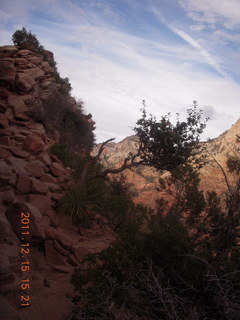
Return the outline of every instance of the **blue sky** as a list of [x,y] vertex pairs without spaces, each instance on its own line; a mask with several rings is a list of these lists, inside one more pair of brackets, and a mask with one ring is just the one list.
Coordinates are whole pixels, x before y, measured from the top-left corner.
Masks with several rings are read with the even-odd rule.
[[84,101],[86,112],[91,112],[96,123],[96,137],[99,142],[115,136],[117,141],[133,133],[132,129],[139,117],[142,100],[146,100],[148,111],[159,118],[169,112],[173,114],[180,112],[183,116],[194,100],[198,101],[199,107],[204,110],[205,115],[210,117],[204,138],[213,138],[231,127],[240,116],[240,0],[93,0],[18,0],[0,0],[0,45],[11,44],[11,37],[14,31],[23,27],[33,32],[46,49],[53,51],[62,77],[68,77],[73,87],[72,95]]

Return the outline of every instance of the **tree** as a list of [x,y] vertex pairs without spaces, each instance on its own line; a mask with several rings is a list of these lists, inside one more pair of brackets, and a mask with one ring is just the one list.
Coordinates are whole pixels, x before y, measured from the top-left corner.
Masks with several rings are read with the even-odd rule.
[[[195,100],[193,103],[193,107],[187,110],[188,114],[186,121],[181,121],[177,120],[176,124],[171,123],[170,114],[164,116],[159,120],[152,116],[147,116],[145,101],[143,101],[142,117],[138,120],[134,129],[139,140],[139,148],[135,154],[130,153],[123,161],[122,165],[117,168],[108,168],[104,170],[96,175],[92,175],[90,178],[106,177],[109,174],[118,174],[123,171],[141,165],[146,165],[155,167],[159,171],[168,170],[170,172],[179,166],[187,162],[191,157],[191,162],[193,162],[193,150],[196,152],[199,147],[199,138],[206,126],[206,122],[208,119],[202,122],[202,111],[197,109],[197,104]],[[102,143],[97,155],[91,160],[97,162],[99,160],[106,144],[109,142],[115,140],[112,138]],[[195,164],[200,163],[202,159],[200,158],[194,158]]]
[[32,51],[36,53],[43,54],[44,52],[44,48],[40,43],[37,38],[36,35],[32,34],[31,30],[29,31],[28,32],[24,26],[22,29],[23,30],[16,30],[12,36],[12,40],[14,44],[14,45],[18,46],[22,49],[27,49]]

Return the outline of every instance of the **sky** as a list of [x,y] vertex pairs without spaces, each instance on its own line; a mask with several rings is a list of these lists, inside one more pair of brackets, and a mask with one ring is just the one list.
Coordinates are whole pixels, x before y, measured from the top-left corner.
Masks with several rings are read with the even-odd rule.
[[86,113],[91,113],[96,124],[95,132],[98,143],[114,137],[119,141],[132,134],[136,122],[141,116],[142,101],[146,100],[147,112],[159,119],[170,112],[173,116],[179,112],[184,120],[186,110],[192,106],[193,101],[197,101],[199,108],[204,111],[204,117],[210,117],[202,139],[214,138],[232,126],[240,116],[240,0],[40,0],[0,0],[0,45],[11,44],[12,33],[23,27],[35,34],[45,49],[52,51],[58,64],[58,69],[62,77],[68,77],[72,86],[72,95],[77,99],[84,101]]

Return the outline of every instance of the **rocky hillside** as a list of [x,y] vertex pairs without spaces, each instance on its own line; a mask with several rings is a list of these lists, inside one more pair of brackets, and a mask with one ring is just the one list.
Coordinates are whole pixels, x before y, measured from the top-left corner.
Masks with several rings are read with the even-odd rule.
[[55,210],[56,203],[73,184],[73,180],[71,175],[72,169],[65,167],[58,157],[51,153],[51,147],[57,143],[72,143],[73,148],[83,156],[91,149],[93,121],[79,110],[79,104],[70,96],[67,84],[59,75],[55,67],[53,54],[45,50],[45,61],[41,55],[13,46],[0,47],[0,159],[0,180],[1,202],[0,224],[1,228],[0,243],[0,278],[1,283],[0,292],[0,309],[1,319],[38,320],[46,319],[59,320],[71,310],[72,286],[70,282],[74,268],[79,266],[85,256],[89,253],[95,253],[109,246],[111,242],[115,240],[115,236],[108,227],[105,220],[99,216],[95,218],[91,230],[75,227],[68,218],[57,214]]
[[[236,142],[236,136],[240,134],[240,118],[230,129],[222,134],[218,137],[202,144],[203,150],[202,152],[207,155],[207,164],[201,169],[201,188],[206,191],[210,190],[214,190],[219,193],[222,193],[226,191],[226,184],[221,170],[215,159],[226,171],[226,159],[227,155],[232,153],[234,149],[239,148]],[[141,166],[130,170],[127,169],[124,173],[129,183],[132,184],[132,189],[135,195],[134,199],[136,203],[142,203],[154,208],[156,199],[161,196],[166,196],[165,194],[158,191],[156,189],[160,175],[154,168]],[[104,167],[117,167],[121,165],[124,159],[129,153],[129,152],[136,153],[138,145],[137,137],[135,135],[128,137],[118,143],[110,142],[112,143],[107,144],[101,157],[101,161]],[[100,146],[99,144],[94,151],[95,154]],[[207,150],[212,156],[211,156],[205,151]],[[167,174],[166,172],[162,177]]]

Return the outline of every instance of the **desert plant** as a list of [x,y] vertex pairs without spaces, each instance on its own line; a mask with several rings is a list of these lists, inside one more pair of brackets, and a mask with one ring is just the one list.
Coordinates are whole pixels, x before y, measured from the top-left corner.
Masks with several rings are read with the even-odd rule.
[[66,192],[65,196],[60,200],[57,207],[59,212],[60,213],[68,215],[74,223],[84,225],[82,226],[89,227],[90,225],[90,221],[94,214],[94,212],[98,207],[101,201],[101,199],[104,193],[104,189],[102,181],[95,180],[89,182],[85,185],[79,186],[74,187]]

